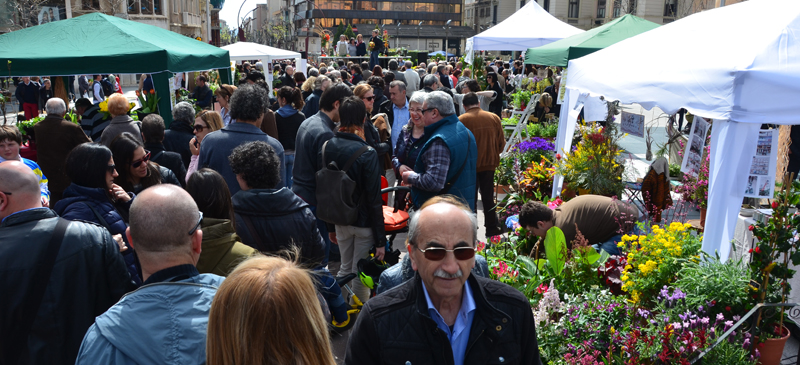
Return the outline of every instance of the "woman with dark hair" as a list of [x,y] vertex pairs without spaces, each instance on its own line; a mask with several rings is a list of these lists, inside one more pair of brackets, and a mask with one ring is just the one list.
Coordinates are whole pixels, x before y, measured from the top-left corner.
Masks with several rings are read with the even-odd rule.
[[293,79],[296,85],[296,87],[300,88],[306,80],[306,76],[302,73],[295,70],[294,74],[293,75]]
[[381,66],[377,65],[376,64],[373,68],[372,72],[372,76],[377,76],[383,78],[384,76],[384,72],[383,74]]
[[385,113],[380,113],[371,117],[370,111],[373,110],[375,99],[374,90],[368,84],[362,83],[354,87],[353,94],[358,97],[363,101],[368,112],[363,125],[365,140],[369,145],[375,149],[378,154],[381,166],[384,170],[391,167],[391,154],[392,152],[390,127],[387,121],[388,117]]
[[303,108],[304,103],[300,89],[286,86],[280,88],[277,94],[278,100],[280,106],[275,116],[278,133],[278,140],[282,145],[284,149],[285,176],[282,177],[287,188],[291,188],[292,184],[292,170],[294,162],[295,142],[298,129],[305,119],[305,115],[299,111]]
[[117,169],[118,175],[113,180],[126,191],[132,191],[137,194],[143,190],[151,186],[163,183],[170,183],[181,187],[181,185],[174,173],[170,170],[155,163],[150,161],[151,156],[150,152],[145,150],[142,143],[136,139],[129,133],[125,132],[114,139],[111,143],[110,148],[116,161],[121,167]]
[[[358,218],[351,226],[335,226],[335,233],[330,239],[339,246],[341,255],[340,277],[357,271],[357,264],[360,259],[369,257],[370,248],[376,248],[375,257],[380,260],[384,257],[386,241],[380,188],[382,171],[376,151],[371,147],[361,154],[347,171],[348,177],[356,182],[354,201],[359,201]],[[365,105],[360,98],[354,96],[343,99],[339,108],[340,124],[334,137],[330,139],[324,147],[322,153],[324,157],[323,166],[327,165],[334,160],[338,166],[345,166],[348,160],[364,146],[368,146],[365,141],[363,126],[367,114]],[[353,289],[360,298],[369,298],[369,289],[358,281],[354,281]]]
[[362,70],[360,66],[356,64],[351,65],[352,76],[352,81],[351,81],[353,85],[357,85],[360,82],[364,80],[363,77]]
[[141,280],[134,264],[135,260],[129,248],[126,233],[127,225],[125,221],[131,203],[135,195],[127,192],[113,181],[118,175],[111,150],[107,147],[97,143],[85,143],[75,147],[68,155],[65,164],[66,175],[70,178],[71,183],[64,191],[63,198],[56,203],[54,209],[60,217],[70,220],[82,220],[96,223],[106,228],[112,235],[120,247],[120,252],[124,253],[127,266],[134,282],[140,285]]
[[200,273],[211,273],[223,276],[227,276],[239,262],[255,254],[256,250],[242,243],[234,228],[234,215],[230,192],[224,179],[220,174],[210,168],[202,168],[190,176],[186,190],[193,198],[203,216],[201,227],[203,233],[202,250],[196,266]]
[[382,76],[371,76],[368,80],[368,85],[372,87],[375,98],[371,112],[372,115],[377,115],[381,104],[389,99],[384,93],[385,83]]
[[390,98],[390,86],[391,82],[395,80],[395,74],[392,72],[388,72],[383,75],[384,83],[386,86],[383,91],[384,96],[388,99]]

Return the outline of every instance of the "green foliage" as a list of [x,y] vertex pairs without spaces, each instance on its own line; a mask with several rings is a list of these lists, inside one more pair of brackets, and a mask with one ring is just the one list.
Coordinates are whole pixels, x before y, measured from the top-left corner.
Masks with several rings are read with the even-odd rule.
[[531,99],[532,93],[529,91],[524,90],[520,90],[515,92],[511,95],[511,99],[512,99],[511,103],[515,109],[522,109],[523,107],[527,107]]
[[669,166],[669,171],[670,177],[680,177],[682,173],[680,170],[680,165],[670,163]]
[[561,229],[557,227],[553,226],[546,233],[544,241],[546,260],[541,259],[536,262],[540,270],[549,269],[556,276],[560,275],[564,268],[564,264],[566,263],[566,256],[567,248],[566,239]]
[[[696,308],[700,306],[709,306],[710,314],[723,313],[727,315],[744,311],[748,299],[749,281],[749,275],[746,267],[740,260],[728,260],[722,263],[718,255],[712,257],[701,251],[704,261],[687,261],[677,274],[678,279],[673,285],[686,294],[686,304],[688,308]],[[710,307],[709,303],[717,303]]]
[[345,33],[345,28],[343,23],[340,23],[337,27],[336,31],[334,34],[333,40],[334,44],[339,41],[340,34],[341,35]]
[[346,30],[344,31],[344,35],[346,36],[348,40],[351,38],[355,38],[356,36],[356,35],[353,30],[351,24],[348,24]]

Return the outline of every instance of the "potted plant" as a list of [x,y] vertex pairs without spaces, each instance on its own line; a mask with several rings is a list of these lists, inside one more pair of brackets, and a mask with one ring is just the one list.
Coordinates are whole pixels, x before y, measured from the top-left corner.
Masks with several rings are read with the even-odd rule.
[[596,131],[592,128],[580,128],[581,138],[572,151],[557,153],[555,163],[556,173],[568,178],[567,185],[575,192],[611,196],[620,196],[623,189],[622,175],[625,167],[616,160],[622,152],[617,142],[619,136],[610,124],[609,126]]
[[[749,227],[757,241],[751,250],[752,260],[750,264],[752,303],[785,303],[791,287],[789,282],[796,272],[789,265],[800,265],[800,242],[794,239],[795,232],[800,226],[800,216],[789,210],[800,204],[800,182],[794,180],[794,174],[787,174],[772,204],[772,216],[765,222],[760,222]],[[757,346],[762,355],[761,364],[769,364],[773,360],[775,365],[779,363],[784,346],[790,332],[784,325],[785,307],[780,307],[779,311],[759,311],[754,324],[758,338],[765,341]],[[772,360],[769,355],[773,353],[779,355]]]
[[683,201],[691,202],[697,205],[700,209],[701,226],[704,226],[708,199],[708,191],[710,160],[710,145],[706,145],[704,149],[704,155],[699,170],[694,171],[698,176],[692,176],[692,174],[684,174],[682,184],[676,190],[682,197]]
[[139,100],[141,107],[136,111],[140,120],[143,120],[148,114],[158,113],[158,104],[159,98],[155,90],[142,90],[141,93],[137,91],[136,94]]

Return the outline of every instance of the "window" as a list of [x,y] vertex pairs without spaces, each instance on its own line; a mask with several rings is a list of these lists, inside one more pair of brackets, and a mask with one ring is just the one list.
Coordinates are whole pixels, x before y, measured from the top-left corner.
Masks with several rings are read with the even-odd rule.
[[579,16],[579,0],[569,0],[568,9],[568,18],[578,18]]
[[[153,0],[128,0],[128,14],[154,14],[153,3]],[[155,14],[161,14],[160,6],[156,8],[157,12]]]
[[613,17],[616,18],[620,17],[621,13],[621,0],[614,0],[613,9]]
[[493,8],[492,19],[493,24],[497,24],[497,17],[498,5],[494,5]]
[[628,7],[626,13],[635,15],[636,13],[636,0],[628,0]]
[[606,0],[598,0],[597,5],[597,14],[596,18],[605,18],[606,14]]
[[100,9],[99,0],[83,0],[83,9],[87,10],[94,9],[98,10]]
[[664,12],[664,16],[667,17],[676,17],[677,15],[677,0],[666,0],[665,5]]
[[542,6],[544,10],[549,12],[550,10],[550,0],[544,0],[543,2],[543,6]]
[[526,0],[520,0],[520,8],[524,7],[526,2]]
[[483,9],[481,9],[481,18],[483,18]]

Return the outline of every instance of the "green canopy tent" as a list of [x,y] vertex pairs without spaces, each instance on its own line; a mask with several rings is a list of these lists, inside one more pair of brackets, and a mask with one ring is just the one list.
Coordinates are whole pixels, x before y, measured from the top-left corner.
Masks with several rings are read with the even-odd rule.
[[[217,69],[230,69],[230,61],[228,51],[162,28],[99,13],[93,13],[70,19],[48,23],[0,35],[0,61],[9,68],[0,72],[4,76],[60,75],[143,73],[152,73],[155,89],[160,96],[159,110],[166,123],[171,122],[169,87],[168,81],[173,73]],[[230,72],[220,72],[221,82],[230,84]]]
[[524,63],[529,64],[566,67],[569,60],[579,58],[597,51],[623,40],[658,27],[658,23],[654,23],[629,14],[613,20],[602,26],[563,39],[543,46],[527,49]]

